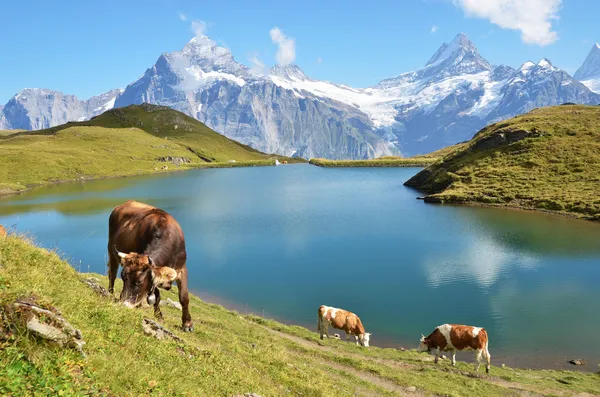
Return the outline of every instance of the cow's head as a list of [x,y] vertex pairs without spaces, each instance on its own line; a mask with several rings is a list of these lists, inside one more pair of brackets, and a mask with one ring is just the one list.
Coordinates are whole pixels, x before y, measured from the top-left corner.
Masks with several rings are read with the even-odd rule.
[[364,333],[358,336],[360,337],[358,338],[360,345],[364,346],[365,347],[369,347],[370,336],[373,335],[370,333]]
[[421,335],[421,337],[419,345],[417,349],[418,352],[421,352],[430,351],[430,347],[427,338],[423,335]]
[[122,267],[121,277],[123,281],[123,289],[120,296],[120,300],[128,307],[137,307],[146,304],[153,305],[155,301],[154,290],[157,288],[170,289],[174,280],[177,278],[177,273],[174,269],[164,266],[160,267],[154,265],[150,256],[143,254],[132,253],[126,254],[118,251],[115,246],[116,253],[120,259]]

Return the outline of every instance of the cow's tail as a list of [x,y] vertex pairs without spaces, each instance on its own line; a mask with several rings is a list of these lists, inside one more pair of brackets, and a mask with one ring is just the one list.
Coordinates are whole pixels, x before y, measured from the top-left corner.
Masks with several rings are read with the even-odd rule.
[[322,329],[323,316],[325,311],[324,308],[323,304],[322,306],[319,307],[318,312],[317,331],[318,332],[320,332]]

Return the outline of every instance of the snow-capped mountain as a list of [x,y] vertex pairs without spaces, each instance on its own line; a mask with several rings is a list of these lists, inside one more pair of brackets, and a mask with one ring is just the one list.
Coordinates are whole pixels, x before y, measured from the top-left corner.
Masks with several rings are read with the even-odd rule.
[[574,77],[585,85],[591,90],[597,93],[600,93],[600,43],[594,44],[582,66],[578,69],[574,75]]
[[[363,158],[394,154],[412,155],[427,152],[471,138],[474,133],[489,123],[526,112],[536,107],[571,102],[594,105],[600,103],[600,95],[591,91],[588,82],[600,74],[598,51],[594,49],[576,76],[586,80],[586,86],[543,59],[537,63],[526,62],[518,70],[505,65],[494,66],[481,56],[473,43],[463,34],[458,34],[450,44],[443,44],[421,69],[383,80],[371,88],[357,88],[311,79],[297,65],[275,66],[266,73],[257,73],[235,60],[230,51],[204,36],[195,37],[180,51],[162,54],[151,68],[117,95],[112,92],[84,101],[60,93],[30,92],[25,90],[13,98],[0,113],[0,128],[41,128],[71,120],[91,117],[99,110],[146,102],[169,106],[194,117],[227,136],[263,151],[304,157]],[[20,96],[32,98],[25,101]]]
[[84,101],[80,100],[75,95],[67,95],[60,92],[46,89],[26,88],[12,98],[8,102],[0,111],[0,129],[26,129],[33,130],[46,128],[72,121],[83,121],[112,108],[116,98],[122,91],[118,89],[112,90]]
[[217,45],[206,37],[195,37],[180,51],[161,55],[155,65],[147,70],[141,78],[129,85],[116,101],[115,106],[123,106],[148,102],[171,107],[198,119],[220,133],[262,151],[307,157],[352,158],[374,157],[399,153],[397,148],[374,133],[373,125],[368,115],[355,106],[336,100],[333,96],[303,88],[321,84],[326,88],[334,85],[308,79],[296,65],[276,66],[266,75],[255,75],[245,66],[236,62],[229,51]]

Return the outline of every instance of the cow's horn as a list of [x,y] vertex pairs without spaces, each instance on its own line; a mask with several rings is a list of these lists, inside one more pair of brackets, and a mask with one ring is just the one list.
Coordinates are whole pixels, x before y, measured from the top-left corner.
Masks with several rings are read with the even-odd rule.
[[152,259],[149,255],[148,258],[148,262],[150,266],[154,266],[154,264]]
[[116,245],[114,245],[114,249],[116,253],[119,257],[124,258],[127,256],[126,254],[119,251],[118,250],[116,247]]

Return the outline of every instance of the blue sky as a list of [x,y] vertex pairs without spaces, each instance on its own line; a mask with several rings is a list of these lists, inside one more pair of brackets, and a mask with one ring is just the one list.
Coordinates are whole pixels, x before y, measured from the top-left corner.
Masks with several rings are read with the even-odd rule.
[[465,32],[479,49],[481,54],[493,64],[503,63],[516,67],[528,60],[537,61],[544,57],[572,74],[582,63],[594,42],[600,41],[599,15],[600,0],[524,0],[511,7],[512,0],[410,0],[400,1],[306,0],[301,2],[248,0],[244,1],[123,0],[83,1],[78,2],[30,0],[5,2],[0,9],[0,104],[4,104],[22,88],[33,87],[56,89],[85,99],[113,88],[124,87],[139,77],[162,53],[181,49],[194,35],[191,24],[195,20],[205,22],[207,35],[231,50],[236,60],[251,66],[251,58],[257,57],[268,66],[275,64],[277,48],[269,33],[275,27],[295,43],[286,59],[293,59],[310,77],[361,87],[372,85],[383,79],[421,67],[443,42],[449,42],[459,32]]

